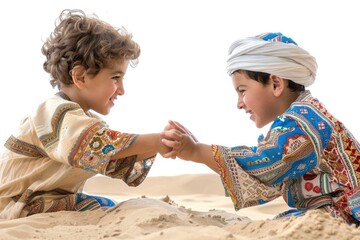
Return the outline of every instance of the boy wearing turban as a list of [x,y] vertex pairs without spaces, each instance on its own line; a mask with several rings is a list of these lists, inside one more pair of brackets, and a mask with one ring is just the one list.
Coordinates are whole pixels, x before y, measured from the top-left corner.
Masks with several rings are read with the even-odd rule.
[[[346,222],[360,224],[360,146],[358,142],[345,126],[329,112],[320,101],[313,97],[310,91],[305,89],[313,83],[316,76],[317,64],[315,58],[296,44],[296,42],[280,33],[267,33],[236,41],[230,46],[227,64],[227,72],[231,76],[234,87],[238,95],[238,108],[249,114],[256,127],[261,128],[272,122],[266,137],[260,135],[257,146],[242,146],[229,147],[199,143],[189,130],[176,121],[170,121],[166,129],[176,129],[168,139],[163,139],[163,143],[171,147],[179,158],[205,164],[220,175],[227,192],[234,204],[236,210],[251,206],[265,203],[282,196],[289,206],[293,209],[278,216],[301,215],[307,210],[320,208],[336,217],[342,217]],[[165,157],[175,157],[169,154]]]

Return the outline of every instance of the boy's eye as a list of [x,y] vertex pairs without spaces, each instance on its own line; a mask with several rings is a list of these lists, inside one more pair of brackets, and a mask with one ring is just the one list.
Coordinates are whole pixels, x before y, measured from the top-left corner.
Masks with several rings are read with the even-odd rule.
[[238,91],[239,95],[243,95],[245,92],[246,91],[242,89],[238,89]]
[[121,77],[119,76],[114,76],[113,79],[115,83],[118,83],[120,81]]

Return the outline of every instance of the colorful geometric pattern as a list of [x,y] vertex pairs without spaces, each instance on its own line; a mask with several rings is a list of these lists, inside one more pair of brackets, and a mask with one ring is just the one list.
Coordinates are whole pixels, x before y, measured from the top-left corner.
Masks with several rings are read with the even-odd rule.
[[138,135],[118,132],[110,129],[104,121],[94,114],[84,112],[79,105],[70,101],[62,95],[58,95],[41,104],[32,116],[24,119],[16,136],[11,136],[5,144],[1,176],[0,213],[1,218],[12,219],[43,212],[66,211],[80,211],[113,206],[114,202],[107,198],[87,195],[80,192],[86,180],[98,173],[111,177],[121,179],[130,186],[137,186],[145,179],[155,159],[155,155],[143,160],[139,161],[136,155],[114,160],[114,155],[130,146]]
[[73,110],[80,109],[79,105],[72,103],[68,103],[70,104],[63,104],[59,106],[58,107],[54,113],[52,118],[51,120],[51,124],[52,132],[42,136],[40,136],[40,140],[44,146],[44,147],[48,147],[52,144],[58,141],[59,133],[65,114],[69,111]]
[[136,139],[137,135],[132,134],[128,134],[122,133],[108,129],[106,125],[97,122],[97,123],[85,129],[79,137],[77,143],[72,150],[68,158],[70,165],[90,171],[101,174],[106,174],[106,169],[112,155],[116,154],[116,153],[125,149]]
[[264,33],[260,35],[256,36],[266,41],[275,42],[276,42],[291,43],[295,45],[297,45],[297,43],[292,39],[283,35],[283,34],[279,32],[274,32],[276,33]]
[[[115,206],[115,202],[107,198],[98,196],[93,196],[82,193],[71,194],[63,195],[58,193],[59,197],[48,202],[45,198],[39,197],[35,200],[31,202],[28,201],[31,199],[27,199],[28,203],[23,209],[21,215],[22,217],[29,216],[34,214],[43,213],[63,211],[83,211],[92,210],[100,208],[107,208]],[[56,190],[51,192],[47,192],[53,195],[56,195]],[[42,193],[45,194],[45,192]]]
[[47,155],[43,150],[36,146],[20,140],[14,137],[15,136],[10,136],[8,140],[6,141],[4,146],[11,151],[15,152],[22,155],[29,157],[39,158],[47,156]]
[[266,137],[260,136],[258,146],[254,147],[239,146],[231,148],[213,145],[214,158],[219,168],[220,175],[228,193],[235,205],[235,209],[265,203],[281,195],[290,206],[302,211],[315,208],[324,207],[334,215],[343,217],[346,222],[360,221],[360,148],[359,144],[342,123],[332,116],[318,100],[312,97],[309,91],[305,91],[291,106],[285,113],[277,118],[272,125],[270,130]]

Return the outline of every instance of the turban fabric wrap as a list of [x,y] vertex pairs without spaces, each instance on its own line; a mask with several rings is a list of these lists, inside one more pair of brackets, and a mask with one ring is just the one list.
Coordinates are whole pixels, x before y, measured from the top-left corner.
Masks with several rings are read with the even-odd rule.
[[227,71],[229,75],[233,74],[236,70],[245,70],[257,72],[262,72],[276,75],[279,77],[290,80],[298,84],[304,85],[306,87],[311,85],[314,81],[316,76],[317,66],[316,59],[306,51],[298,46],[291,38],[288,38],[280,33],[267,33],[252,37],[235,41],[230,47],[227,62]]

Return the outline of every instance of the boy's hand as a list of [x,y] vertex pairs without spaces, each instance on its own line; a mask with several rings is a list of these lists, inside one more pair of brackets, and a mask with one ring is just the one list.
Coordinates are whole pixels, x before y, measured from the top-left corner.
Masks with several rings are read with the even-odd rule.
[[194,135],[185,127],[181,124],[175,121],[170,120],[169,123],[170,124],[166,127],[170,126],[169,127],[177,130],[184,134],[188,135],[191,139],[192,138],[195,143],[199,142],[198,141]]
[[[172,150],[174,149],[170,147],[164,144],[163,145],[163,141],[161,138],[161,146],[159,152],[162,157],[166,158],[170,158],[175,159],[176,157],[176,153]],[[161,136],[162,138],[162,135]]]
[[179,123],[173,121],[169,121],[169,125],[166,126],[164,131],[162,135],[163,136],[162,143],[168,147],[172,148],[172,151],[163,155],[163,157],[168,158],[173,158],[178,157],[182,159],[187,160],[191,159],[192,154],[196,144],[199,141],[195,137],[189,130]]
[[181,133],[178,131],[174,129],[173,129],[168,125],[167,125],[164,130],[161,134],[161,140],[162,146],[159,153],[165,158],[170,158],[175,159],[177,156],[177,151],[173,148],[177,149],[177,145],[180,144],[179,141],[181,138]]

